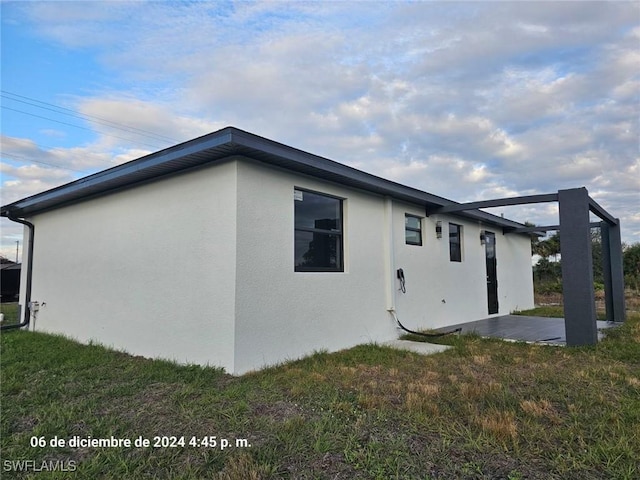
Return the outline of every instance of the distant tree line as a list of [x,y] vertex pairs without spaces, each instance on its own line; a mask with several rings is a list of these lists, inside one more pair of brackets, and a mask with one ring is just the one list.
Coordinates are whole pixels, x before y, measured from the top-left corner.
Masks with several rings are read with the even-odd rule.
[[[538,293],[562,293],[562,279],[560,247],[560,236],[557,232],[548,238],[541,240],[536,237],[532,239],[532,253],[540,257],[533,268],[534,280],[534,285]],[[626,288],[636,291],[640,291],[640,241],[630,245],[623,242],[623,264],[625,284]],[[599,228],[594,228],[591,232],[594,283],[596,290],[604,288],[602,242]]]

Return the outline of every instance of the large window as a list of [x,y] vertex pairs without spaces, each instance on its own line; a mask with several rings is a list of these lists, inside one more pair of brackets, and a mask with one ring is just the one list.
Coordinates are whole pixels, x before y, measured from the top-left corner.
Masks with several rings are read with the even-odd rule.
[[422,241],[421,226],[422,220],[420,217],[408,214],[405,214],[405,238],[406,244],[411,245],[422,245]]
[[455,262],[462,262],[462,226],[453,223],[449,223],[449,235],[450,257],[450,261]]
[[344,267],[343,259],[342,200],[338,198],[304,190],[296,189],[294,193],[295,215],[295,271],[343,271]]

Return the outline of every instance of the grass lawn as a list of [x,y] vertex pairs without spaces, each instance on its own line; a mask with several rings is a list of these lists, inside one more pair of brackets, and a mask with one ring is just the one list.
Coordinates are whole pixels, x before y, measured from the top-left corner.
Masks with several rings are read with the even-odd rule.
[[[217,369],[185,366],[131,356],[94,345],[83,346],[61,337],[22,331],[1,334],[1,436],[2,478],[225,479],[296,478],[361,479],[636,479],[640,477],[640,315],[634,313],[623,326],[607,331],[607,338],[594,347],[573,348],[541,346],[481,339],[475,336],[445,337],[455,348],[429,357],[368,344],[334,354],[320,353],[296,362],[234,378]],[[53,437],[68,439],[129,439],[161,437],[159,447],[51,447]],[[7,469],[7,461],[30,460],[77,467],[76,472],[20,473]]]

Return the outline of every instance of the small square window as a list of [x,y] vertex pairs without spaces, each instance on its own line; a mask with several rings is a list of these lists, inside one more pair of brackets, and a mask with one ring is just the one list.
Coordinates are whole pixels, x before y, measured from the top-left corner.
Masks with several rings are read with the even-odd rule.
[[422,218],[420,217],[408,214],[405,214],[405,238],[406,244],[411,245],[422,245],[422,236],[421,232],[422,228]]
[[450,257],[450,261],[455,262],[462,262],[462,244],[461,240],[462,234],[462,226],[453,223],[449,223],[449,235]]

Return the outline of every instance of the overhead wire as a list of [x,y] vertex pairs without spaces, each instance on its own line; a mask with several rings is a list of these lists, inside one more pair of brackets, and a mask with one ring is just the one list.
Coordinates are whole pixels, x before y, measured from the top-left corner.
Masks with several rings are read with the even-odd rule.
[[2,152],[0,156],[11,158],[15,160],[21,161],[21,160],[40,164],[55,168],[62,169],[70,171],[77,173],[82,173],[80,174],[86,173],[86,170],[84,171],[79,170],[54,164],[28,158],[22,156],[4,152]]
[[93,115],[78,112],[78,111],[26,96],[4,90],[0,90],[0,96],[9,100],[18,102],[57,113],[63,115],[67,115],[91,122],[96,123],[113,128],[158,140],[173,142],[179,142],[176,139],[147,130],[117,122],[101,117]]
[[[103,135],[155,149],[160,149],[166,147],[166,142],[177,143],[176,139],[147,130],[117,122],[98,116],[82,113],[72,109],[5,90],[0,90],[0,97],[29,106],[82,120],[99,127],[118,130],[133,135],[150,139],[156,142],[162,142],[161,145],[149,143],[118,135],[114,133],[108,133],[99,128],[91,128],[42,115],[4,105],[0,105],[2,109],[60,124],[75,128],[92,132],[97,132]],[[80,173],[86,172],[34,159],[2,151],[1,156],[20,161],[31,162]],[[33,143],[36,147],[42,150],[53,148]]]
[[[94,132],[95,130],[90,128],[81,126],[39,115],[24,111],[1,105],[2,109],[8,110],[38,118],[73,127],[80,129],[89,131]],[[106,136],[116,138],[130,142],[134,140],[116,135],[99,132]],[[163,148],[159,146],[137,141],[134,141],[138,144],[148,146],[155,149]]]

